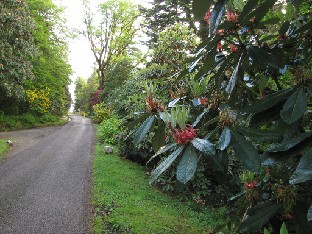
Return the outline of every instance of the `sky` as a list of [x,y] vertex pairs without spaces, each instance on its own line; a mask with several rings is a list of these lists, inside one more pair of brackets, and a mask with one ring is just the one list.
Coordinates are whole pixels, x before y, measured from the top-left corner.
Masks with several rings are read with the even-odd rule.
[[[81,35],[74,39],[69,39],[69,55],[68,60],[72,67],[73,73],[71,77],[72,83],[69,87],[69,90],[73,99],[74,99],[74,82],[78,76],[86,79],[92,74],[94,62],[94,57],[91,51],[87,38],[81,36]],[[78,28],[78,29],[83,27],[83,19],[82,15],[83,9],[81,0],[52,0],[56,5],[65,7],[64,17],[66,18],[67,22],[67,26],[70,28]],[[131,0],[135,3],[143,5],[147,5],[148,0]],[[106,0],[90,0],[91,4],[96,6]]]

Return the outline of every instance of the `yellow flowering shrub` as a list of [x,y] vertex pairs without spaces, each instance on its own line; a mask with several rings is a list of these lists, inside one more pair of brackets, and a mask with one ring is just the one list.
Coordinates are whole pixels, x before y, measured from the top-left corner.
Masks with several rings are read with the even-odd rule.
[[25,92],[27,101],[29,104],[31,110],[36,112],[40,114],[48,113],[51,105],[51,101],[49,97],[49,89],[39,89],[41,90],[35,89],[31,89],[33,90],[26,90]]
[[111,111],[110,109],[105,107],[103,102],[100,103],[93,106],[94,118],[98,123],[100,123],[105,120],[111,117]]

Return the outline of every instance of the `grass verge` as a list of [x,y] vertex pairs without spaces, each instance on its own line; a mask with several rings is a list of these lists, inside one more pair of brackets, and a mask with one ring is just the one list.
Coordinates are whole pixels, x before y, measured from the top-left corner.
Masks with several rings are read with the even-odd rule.
[[122,159],[115,154],[104,154],[102,149],[103,145],[97,144],[93,164],[93,179],[92,204],[95,208],[93,220],[92,233],[212,233],[213,227],[225,222],[225,209],[204,209],[197,211],[165,194],[148,184],[148,178],[144,171],[144,168],[129,161]]
[[0,163],[1,161],[2,160],[4,155],[8,149],[8,145],[6,140],[0,139]]
[[4,131],[19,130],[24,129],[41,127],[56,126],[62,125],[68,122],[68,120],[60,117],[51,115],[52,114],[47,114],[39,116],[37,116],[27,113],[22,115],[16,116],[12,116],[4,115],[0,113],[0,131]]

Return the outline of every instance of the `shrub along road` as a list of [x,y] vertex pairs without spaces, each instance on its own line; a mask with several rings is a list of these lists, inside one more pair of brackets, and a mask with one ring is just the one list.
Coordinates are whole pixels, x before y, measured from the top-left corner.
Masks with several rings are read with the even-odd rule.
[[[84,233],[88,232],[88,222],[90,215],[89,196],[91,187],[90,183],[91,175],[91,162],[94,143],[95,130],[89,119],[84,118],[77,116],[72,116],[72,121],[64,126],[15,132],[16,135],[29,136],[29,145],[19,144],[18,139],[15,145],[19,145],[19,149],[10,151],[5,162],[0,167],[0,233]],[[14,137],[14,133],[0,133],[0,138]]]

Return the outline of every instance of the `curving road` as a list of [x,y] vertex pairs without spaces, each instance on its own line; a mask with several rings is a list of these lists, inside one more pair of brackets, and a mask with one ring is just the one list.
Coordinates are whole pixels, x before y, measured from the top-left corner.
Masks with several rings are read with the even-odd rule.
[[95,130],[89,119],[77,116],[71,116],[72,121],[61,127],[55,127],[40,129],[36,129],[5,133],[0,133],[0,138],[12,139],[14,144],[13,148],[7,156],[7,160],[0,165],[0,234],[12,233],[16,234],[21,233],[25,234],[30,233],[38,234],[43,233],[88,233],[88,227],[91,210],[89,204],[91,172],[91,162],[95,136]]

